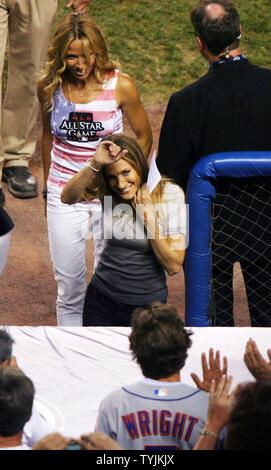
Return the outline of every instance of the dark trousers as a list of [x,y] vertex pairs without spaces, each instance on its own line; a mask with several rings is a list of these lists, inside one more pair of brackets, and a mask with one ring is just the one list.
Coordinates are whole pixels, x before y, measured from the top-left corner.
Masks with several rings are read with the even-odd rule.
[[110,326],[127,327],[131,326],[131,320],[133,312],[137,307],[147,308],[149,304],[141,305],[131,305],[118,302],[106,296],[90,283],[87,289],[83,312],[83,326]]

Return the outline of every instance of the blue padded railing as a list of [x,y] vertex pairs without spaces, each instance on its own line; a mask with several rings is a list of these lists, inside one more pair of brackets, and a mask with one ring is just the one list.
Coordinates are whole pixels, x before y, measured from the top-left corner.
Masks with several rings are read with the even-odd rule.
[[256,151],[254,152],[228,152],[212,154],[202,158],[194,165],[191,171],[188,183],[186,195],[186,203],[189,209],[189,243],[186,251],[185,268],[185,322],[186,326],[210,326],[209,312],[209,307],[211,290],[210,286],[211,276],[211,220],[210,213],[212,201],[216,199],[216,193],[214,185],[215,180],[219,177],[241,178],[262,177],[271,176],[271,151]]

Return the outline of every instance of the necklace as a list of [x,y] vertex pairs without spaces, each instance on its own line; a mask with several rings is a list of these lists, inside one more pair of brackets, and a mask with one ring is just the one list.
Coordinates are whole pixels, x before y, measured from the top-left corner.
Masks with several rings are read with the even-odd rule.
[[[100,88],[96,87],[95,89],[95,85],[93,83],[88,87],[86,86],[83,91],[80,91],[78,90],[80,97],[88,96],[91,89],[92,87],[92,92],[100,92]],[[70,102],[72,102],[72,95],[70,83],[68,83],[68,88],[69,92]]]
[[[80,92],[79,93],[80,97],[86,96],[85,95],[87,90],[87,92],[89,92],[89,88],[85,88],[83,92],[78,91]],[[69,94],[70,98],[70,102],[72,102],[72,95],[71,90],[70,83],[68,83]]]

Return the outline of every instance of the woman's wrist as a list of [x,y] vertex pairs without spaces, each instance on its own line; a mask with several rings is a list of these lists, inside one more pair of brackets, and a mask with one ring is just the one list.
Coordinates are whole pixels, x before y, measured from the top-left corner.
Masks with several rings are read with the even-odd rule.
[[98,172],[102,169],[103,165],[102,163],[98,162],[94,159],[92,159],[88,161],[88,167],[93,170],[93,171]]
[[202,435],[210,436],[211,437],[215,439],[219,438],[218,437],[218,434],[210,430],[206,427],[204,427],[204,429],[199,433]]
[[217,435],[219,434],[224,426],[221,422],[213,420],[206,420],[205,424],[204,429],[216,434]]

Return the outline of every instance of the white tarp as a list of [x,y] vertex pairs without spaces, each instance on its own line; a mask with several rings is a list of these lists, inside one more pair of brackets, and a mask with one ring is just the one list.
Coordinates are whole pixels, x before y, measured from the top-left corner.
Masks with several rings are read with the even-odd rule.
[[[8,331],[15,341],[13,352],[17,359],[19,367],[33,380],[36,390],[36,405],[56,430],[69,437],[76,437],[94,430],[99,403],[110,391],[123,385],[136,381],[142,377],[140,370],[136,363],[132,361],[128,339],[130,328],[49,327],[28,327],[2,326]],[[242,381],[253,380],[243,361],[243,356],[246,342],[251,336],[257,343],[260,351],[267,361],[267,349],[271,347],[271,328],[219,328],[191,328],[194,333],[192,346],[185,366],[181,374],[182,381],[194,385],[189,373],[194,372],[201,376],[201,352],[209,352],[209,347],[220,350],[222,355],[228,356],[229,374],[233,375],[234,384]]]

